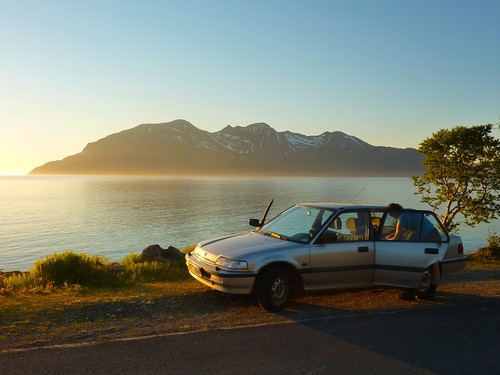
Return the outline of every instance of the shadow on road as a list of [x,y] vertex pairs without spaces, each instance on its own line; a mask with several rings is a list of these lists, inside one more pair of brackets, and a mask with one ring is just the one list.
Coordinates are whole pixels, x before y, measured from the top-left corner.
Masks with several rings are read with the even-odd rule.
[[[316,298],[305,297],[293,301],[288,309],[279,314],[296,323],[316,331],[322,335],[329,335],[337,344],[339,339],[346,345],[357,349],[362,348],[368,356],[379,357],[388,357],[409,365],[418,373],[422,370],[443,374],[459,374],[499,369],[497,362],[500,319],[500,298],[488,297],[451,292],[439,292],[437,302],[416,302],[389,304],[385,307],[374,309],[356,304],[347,307],[344,302],[347,292],[339,292],[323,296],[321,305]],[[391,296],[389,291],[373,291],[383,297]],[[374,367],[373,372],[380,372],[380,368]],[[314,345],[314,343],[304,343],[304,345]]]

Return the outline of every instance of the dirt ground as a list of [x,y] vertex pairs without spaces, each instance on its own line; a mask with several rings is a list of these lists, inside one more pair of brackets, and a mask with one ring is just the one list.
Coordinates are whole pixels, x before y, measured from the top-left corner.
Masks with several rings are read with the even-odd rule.
[[151,284],[134,290],[135,295],[125,299],[108,298],[90,303],[85,302],[62,305],[54,304],[53,308],[17,315],[0,312],[0,352],[38,347],[69,344],[80,345],[96,342],[189,332],[304,321],[324,317],[333,318],[351,315],[384,312],[388,313],[406,309],[417,309],[468,304],[500,298],[500,263],[469,263],[465,270],[449,278],[443,278],[437,292],[436,302],[410,301],[401,299],[402,290],[393,288],[376,288],[303,294],[294,298],[287,309],[279,313],[270,313],[260,308],[253,298],[227,295],[211,290],[191,279],[185,281],[181,290],[167,291],[167,284]]

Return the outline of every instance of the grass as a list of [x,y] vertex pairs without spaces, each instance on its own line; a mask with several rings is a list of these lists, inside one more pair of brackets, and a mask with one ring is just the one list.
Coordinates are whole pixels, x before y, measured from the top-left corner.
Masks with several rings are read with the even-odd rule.
[[[111,263],[105,257],[91,256],[71,251],[48,256],[44,259],[36,261],[33,267],[27,272],[0,275],[0,295],[9,296],[27,294],[49,294],[59,290],[68,290],[85,288],[89,289],[110,288],[115,288],[138,285],[143,283],[177,281],[186,279],[188,275],[184,262],[174,263],[144,262],[138,254],[127,255],[120,263]],[[183,250],[184,253],[192,250],[191,246]]]

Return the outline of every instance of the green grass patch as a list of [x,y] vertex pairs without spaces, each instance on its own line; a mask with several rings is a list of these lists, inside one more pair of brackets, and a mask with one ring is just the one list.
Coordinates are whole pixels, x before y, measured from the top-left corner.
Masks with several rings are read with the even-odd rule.
[[120,262],[124,269],[118,273],[118,277],[122,284],[136,284],[152,282],[156,282],[175,281],[187,277],[187,273],[186,268],[183,262],[179,264],[170,265],[157,262],[143,262],[137,254],[132,254],[126,257]]
[[[124,257],[122,261],[117,263],[112,263],[102,256],[90,256],[86,254],[67,251],[62,253],[54,254],[43,259],[36,261],[33,267],[27,272],[0,275],[0,295],[32,294],[47,294],[52,293],[56,290],[68,290],[82,288],[87,288],[91,289],[113,287],[111,288],[130,286],[145,283],[181,281],[189,277],[184,262],[180,262],[175,264],[155,262],[144,262],[138,254],[131,254]],[[183,252],[188,252],[192,248],[186,248]]]

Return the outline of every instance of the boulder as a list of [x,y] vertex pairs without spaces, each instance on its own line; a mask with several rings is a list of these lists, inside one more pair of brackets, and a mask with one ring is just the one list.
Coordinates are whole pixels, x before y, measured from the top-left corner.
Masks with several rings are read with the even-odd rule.
[[157,244],[154,245],[151,245],[145,248],[140,255],[140,259],[145,262],[151,262],[155,261],[161,263],[167,263],[172,264],[184,261],[184,254],[178,249],[170,245],[166,250]]

